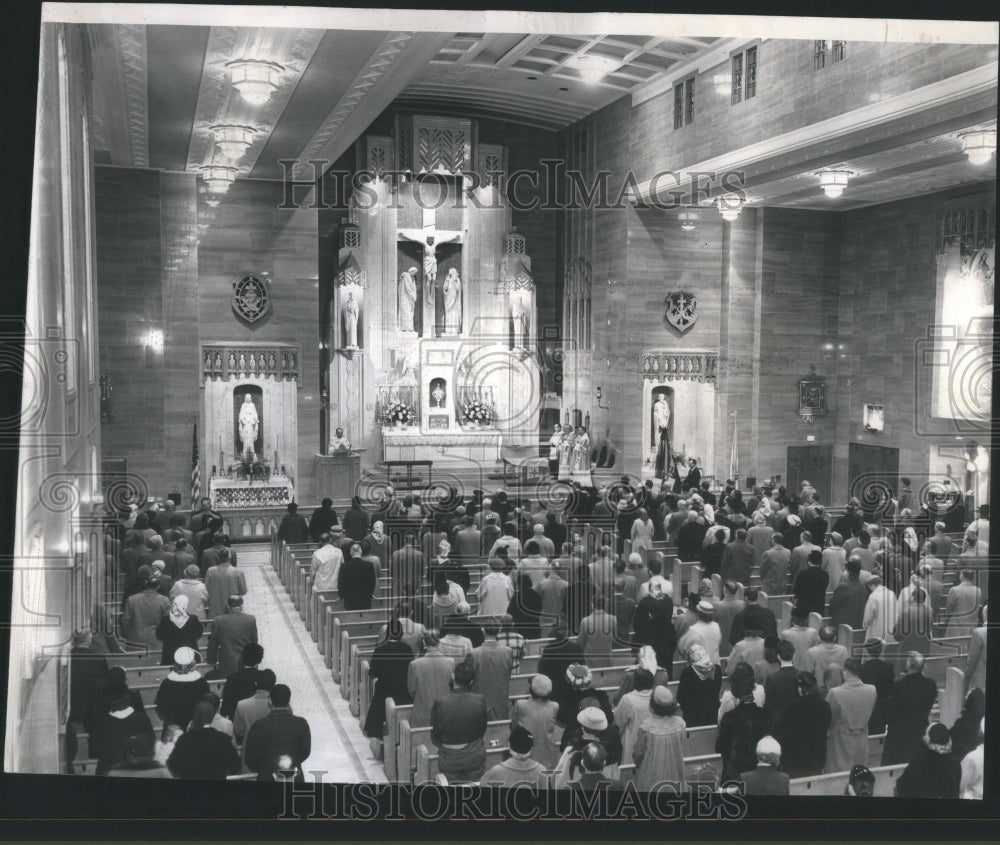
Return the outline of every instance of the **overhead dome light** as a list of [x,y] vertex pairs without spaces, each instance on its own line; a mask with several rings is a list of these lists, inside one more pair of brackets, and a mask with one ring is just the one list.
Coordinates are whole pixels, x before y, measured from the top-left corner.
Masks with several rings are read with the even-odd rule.
[[819,172],[820,184],[827,197],[835,199],[842,196],[852,173],[844,170],[828,170]]
[[739,216],[742,210],[743,201],[740,197],[734,194],[727,194],[717,198],[716,203],[719,211],[723,219],[729,222],[735,221]]
[[215,164],[207,165],[201,167],[203,177],[206,183],[208,193],[217,195],[224,194],[228,191],[235,179],[239,169],[235,167]]
[[282,65],[272,62],[254,59],[240,59],[227,63],[226,67],[230,69],[232,84],[248,103],[257,106],[265,104],[277,88],[277,79],[284,69]]
[[678,218],[680,221],[682,230],[687,231],[691,231],[695,229],[698,218],[698,214],[693,211],[686,211],[679,213]]
[[227,124],[223,124],[210,127],[214,137],[215,144],[221,154],[231,161],[235,161],[242,157],[252,143],[254,135],[258,131],[255,127]]
[[611,58],[592,54],[583,54],[567,59],[566,66],[576,69],[580,74],[583,80],[589,84],[597,84],[606,76],[620,67],[622,62]]
[[978,166],[985,165],[996,152],[996,128],[992,129],[972,131],[961,135],[963,152],[967,155],[971,163]]

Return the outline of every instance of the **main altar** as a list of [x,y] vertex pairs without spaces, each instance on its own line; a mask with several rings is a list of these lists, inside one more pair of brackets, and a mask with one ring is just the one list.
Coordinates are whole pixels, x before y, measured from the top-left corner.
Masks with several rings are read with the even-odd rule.
[[502,145],[480,143],[475,120],[397,114],[392,136],[365,135],[358,143],[358,171],[367,175],[363,191],[356,191],[336,233],[338,250],[329,293],[325,431],[339,427],[362,454],[362,472],[381,461],[413,461],[495,463],[506,457],[537,453],[540,401],[543,391],[537,353],[537,307],[527,238],[511,226],[511,211],[501,190],[508,154]]

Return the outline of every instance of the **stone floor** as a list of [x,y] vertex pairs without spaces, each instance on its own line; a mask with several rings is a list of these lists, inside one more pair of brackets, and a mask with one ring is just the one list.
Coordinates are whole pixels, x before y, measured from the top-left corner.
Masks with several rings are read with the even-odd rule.
[[256,616],[260,643],[266,649],[262,667],[275,671],[278,682],[288,685],[292,692],[291,706],[294,712],[308,720],[312,736],[312,753],[303,766],[308,780],[319,779],[313,772],[324,772],[323,782],[387,782],[382,763],[375,760],[357,718],[352,715],[323,659],[271,564],[269,547],[265,545],[248,545],[239,547],[239,569],[245,573],[247,584],[245,611]]

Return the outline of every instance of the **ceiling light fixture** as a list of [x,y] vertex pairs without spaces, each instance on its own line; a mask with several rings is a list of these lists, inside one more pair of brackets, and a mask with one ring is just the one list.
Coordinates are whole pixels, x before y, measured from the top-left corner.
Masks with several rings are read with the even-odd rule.
[[850,171],[842,170],[827,170],[819,173],[820,184],[827,197],[834,199],[839,198],[843,194],[848,182],[850,176],[853,175]]
[[219,195],[227,192],[235,180],[238,171],[237,167],[215,164],[211,164],[200,167],[209,193]]
[[686,211],[679,213],[678,218],[680,221],[682,230],[687,231],[691,231],[695,229],[698,218],[698,214],[693,211]]
[[971,163],[978,166],[985,165],[996,152],[996,129],[978,130],[961,134],[963,152],[967,155]]
[[728,222],[733,222],[738,218],[742,210],[743,201],[737,194],[729,194],[720,196],[716,200],[716,204],[723,219]]
[[606,76],[621,66],[621,61],[607,57],[591,54],[581,54],[573,57],[566,62],[566,66],[576,69],[587,84],[597,84]]
[[226,66],[230,71],[232,84],[246,101],[252,105],[259,106],[265,104],[277,88],[277,80],[284,69],[282,65],[264,60],[252,59],[241,59],[229,62]]
[[222,124],[209,127],[214,137],[215,145],[223,156],[231,161],[235,161],[241,158],[253,142],[253,137],[258,130],[253,127],[243,125]]

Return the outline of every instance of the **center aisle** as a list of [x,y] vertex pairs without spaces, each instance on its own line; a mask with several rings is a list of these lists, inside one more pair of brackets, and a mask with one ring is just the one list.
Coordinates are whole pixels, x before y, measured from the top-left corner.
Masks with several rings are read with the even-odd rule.
[[245,574],[248,592],[245,598],[245,611],[256,616],[260,642],[265,652],[262,668],[274,670],[278,682],[288,685],[292,691],[291,705],[294,713],[307,719],[312,735],[312,752],[303,767],[307,782],[315,779],[311,772],[324,772],[323,783],[387,782],[382,763],[374,759],[358,719],[350,713],[348,702],[341,697],[339,689],[286,591],[271,566],[269,545],[237,545],[238,567]]

